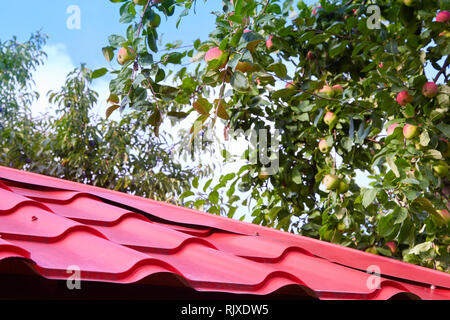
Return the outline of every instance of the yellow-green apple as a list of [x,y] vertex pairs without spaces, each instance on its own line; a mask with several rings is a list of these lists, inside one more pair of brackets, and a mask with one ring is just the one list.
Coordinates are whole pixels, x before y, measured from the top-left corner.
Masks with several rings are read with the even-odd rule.
[[337,226],[337,230],[342,232],[346,230],[346,226],[344,222],[339,222]]
[[403,134],[406,139],[411,139],[418,135],[418,127],[414,125],[408,124],[406,124],[403,128]]
[[143,5],[147,4],[148,1],[146,0],[133,0],[133,2],[137,5]]
[[319,142],[318,147],[320,152],[324,153],[328,153],[331,149],[330,145],[329,147],[325,139],[321,139]]
[[207,64],[213,61],[218,61],[219,63],[219,67],[217,68],[222,68],[226,65],[228,56],[227,55],[226,53],[222,51],[217,47],[211,47],[207,52],[205,56],[205,60]]
[[392,254],[396,254],[395,253],[397,250],[397,246],[395,242],[391,241],[389,243],[388,241],[385,245],[388,247]]
[[390,125],[387,130],[387,135],[389,136],[394,133],[395,128],[399,126],[401,124],[395,123],[394,123]]
[[372,246],[374,247],[370,247],[365,250],[365,252],[374,254],[378,254],[376,247]]
[[399,105],[404,106],[412,102],[413,101],[413,97],[410,95],[409,94],[407,90],[399,92],[396,99]]
[[415,5],[415,0],[403,0],[403,2],[406,6],[411,7]]
[[124,48],[126,47],[123,47],[119,50],[117,60],[120,65],[123,65],[129,62],[130,61],[135,59],[136,55],[133,49],[130,47]]
[[324,119],[325,124],[329,125],[330,126],[334,125],[337,120],[337,115],[330,111],[325,114]]
[[449,20],[450,22],[450,12],[448,11],[442,11],[438,13],[436,17],[436,22],[447,23]]
[[423,87],[422,90],[423,95],[428,98],[432,98],[432,97],[436,96],[439,90],[438,86],[433,82],[426,82]]
[[450,31],[448,30],[444,30],[446,31],[441,31],[443,32],[439,33],[439,36],[442,36],[447,38],[450,37]]
[[440,163],[434,166],[433,165],[433,170],[435,171],[438,176],[443,177],[447,177],[448,175],[448,165],[444,162],[440,162]]
[[339,179],[336,175],[330,174],[329,174],[325,176],[322,181],[325,186],[327,190],[334,190],[339,187],[340,180]]
[[341,180],[339,183],[338,189],[339,193],[343,194],[347,192],[349,190],[349,186],[346,182]]
[[160,25],[161,21],[161,17],[157,14],[155,13],[153,20],[148,24],[152,27],[155,28],[156,28]]

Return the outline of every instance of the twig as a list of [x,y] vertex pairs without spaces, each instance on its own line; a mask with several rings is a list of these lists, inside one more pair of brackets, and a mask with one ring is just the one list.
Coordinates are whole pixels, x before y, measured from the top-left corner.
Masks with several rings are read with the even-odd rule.
[[440,75],[444,73],[444,76],[446,80],[447,78],[446,72],[445,72],[447,67],[450,63],[449,56],[447,56],[446,60],[443,66],[439,71],[433,80],[433,82],[437,82],[437,81],[440,76]]

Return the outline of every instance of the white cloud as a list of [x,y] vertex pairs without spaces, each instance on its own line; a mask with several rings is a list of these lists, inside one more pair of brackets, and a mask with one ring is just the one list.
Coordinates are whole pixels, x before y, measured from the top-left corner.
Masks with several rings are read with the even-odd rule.
[[[64,84],[68,73],[81,65],[75,64],[65,44],[59,43],[58,44],[46,45],[43,49],[47,55],[47,59],[45,60],[43,65],[39,66],[33,74],[33,78],[35,83],[33,90],[37,91],[40,95],[40,98],[32,104],[31,109],[34,116],[37,116],[48,111],[53,114],[52,106],[49,106],[47,93],[50,91],[59,91]],[[93,113],[103,116],[106,109],[106,100],[109,94],[108,84],[107,80],[99,79],[94,81],[91,88],[99,93],[97,106],[94,106]]]
[[47,93],[51,90],[59,90],[64,83],[67,74],[75,68],[75,66],[64,44],[57,44],[53,45],[46,45],[43,49],[48,56],[43,65],[39,66],[33,74],[35,85],[33,89],[40,94],[40,98],[32,104],[31,109],[34,115],[38,115],[43,112],[52,111],[47,108],[49,107]]

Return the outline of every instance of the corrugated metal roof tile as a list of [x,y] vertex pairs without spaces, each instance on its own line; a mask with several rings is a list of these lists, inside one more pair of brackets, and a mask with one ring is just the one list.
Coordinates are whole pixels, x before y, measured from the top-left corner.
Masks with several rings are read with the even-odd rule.
[[[163,203],[117,192],[1,167],[0,169],[0,263],[6,259],[21,259],[29,262],[32,268],[42,276],[49,279],[68,279],[67,269],[72,266],[79,266],[82,280],[102,282],[131,283],[152,277],[166,279],[163,275],[170,275],[196,290],[259,295],[265,295],[280,289],[296,285],[312,296],[321,299],[386,299],[401,293],[424,299],[450,299],[450,275],[391,259],[324,242]],[[371,264],[380,268],[379,286],[372,285],[374,275],[365,272]]]

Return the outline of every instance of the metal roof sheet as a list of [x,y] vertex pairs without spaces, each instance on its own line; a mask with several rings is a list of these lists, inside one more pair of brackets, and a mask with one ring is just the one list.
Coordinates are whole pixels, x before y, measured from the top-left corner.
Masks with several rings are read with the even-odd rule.
[[[17,259],[30,265],[37,274],[48,279],[68,279],[67,268],[74,265],[80,267],[82,280],[99,282],[134,283],[148,277],[169,274],[181,280],[183,284],[198,291],[223,292],[241,294],[265,295],[285,287],[295,285],[314,297],[321,299],[388,299],[400,293],[410,294],[423,299],[450,299],[450,275],[445,273],[321,241],[139,197],[8,168],[0,167],[0,260]],[[369,286],[374,276],[366,272],[367,268],[376,265],[380,271],[380,287]]]

